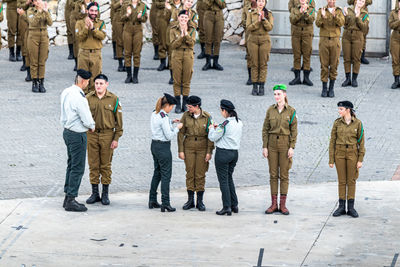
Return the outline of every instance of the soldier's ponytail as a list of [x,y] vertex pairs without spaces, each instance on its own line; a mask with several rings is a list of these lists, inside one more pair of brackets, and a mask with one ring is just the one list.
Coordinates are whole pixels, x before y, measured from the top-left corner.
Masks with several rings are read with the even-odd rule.
[[288,105],[288,101],[287,94],[285,95],[285,99],[284,99],[286,104]]
[[157,114],[161,111],[162,108],[168,103],[166,97],[164,96],[162,97],[161,97],[157,100],[155,110]]
[[229,117],[235,117],[237,122],[239,121],[239,119],[236,111],[234,110],[230,110],[228,111],[227,109],[227,111],[229,115]]
[[355,110],[350,108],[350,115],[355,118],[356,118]]

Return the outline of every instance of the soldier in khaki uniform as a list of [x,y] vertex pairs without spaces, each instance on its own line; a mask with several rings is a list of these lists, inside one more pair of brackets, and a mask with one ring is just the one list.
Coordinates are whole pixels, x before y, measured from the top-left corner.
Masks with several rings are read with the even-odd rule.
[[[90,92],[86,97],[87,98],[91,113],[96,125],[95,132],[87,132],[87,139],[88,161],[90,173],[90,181],[92,188],[92,194],[85,203],[90,204],[101,201],[103,205],[109,205],[110,203],[108,195],[109,187],[111,183],[111,165],[113,152],[118,146],[119,139],[123,133],[122,109],[118,97],[107,89],[109,85],[107,75],[101,74],[94,78],[95,84],[95,91]],[[100,181],[102,185],[102,197],[100,198],[98,185]]]
[[[365,32],[368,26],[369,22],[369,16],[367,11],[363,9],[365,0],[357,0],[355,7],[344,8],[345,22],[344,28],[344,32],[342,38],[343,53],[344,65],[346,80],[342,83],[342,87],[352,86],[353,87],[358,87],[357,79],[360,68],[361,60],[361,56],[363,48],[364,38],[363,32]],[[351,74],[352,65],[353,65],[352,78]]]
[[[2,22],[4,18],[3,13],[3,3],[1,3],[0,8],[0,22]],[[0,41],[2,37],[1,34],[1,27],[0,29]],[[1,49],[1,44],[0,46],[0,51]]]
[[[220,45],[223,37],[224,23],[223,9],[226,8],[226,4],[225,0],[204,0],[206,5],[207,9],[204,15],[204,26],[206,38],[205,52],[206,56],[206,63],[201,70],[205,71],[212,68],[221,71],[224,69],[219,63]],[[213,63],[211,66],[211,58],[213,58]]]
[[[263,146],[263,156],[268,159],[270,178],[270,184],[272,204],[264,213],[269,214],[278,211],[285,215],[289,215],[289,211],[286,207],[286,201],[289,183],[289,171],[292,165],[292,160],[297,139],[297,121],[296,110],[288,104],[286,92],[287,87],[283,84],[274,86],[273,90],[274,92],[274,97],[277,103],[269,107],[265,118],[262,132]],[[277,204],[278,184],[280,184],[280,202],[279,209]]]
[[71,13],[73,9],[73,0],[67,0],[65,6],[64,12],[64,16],[66,24],[67,34],[67,39],[69,51],[68,60],[72,60],[74,59],[73,48],[73,30],[75,30],[71,28],[71,23],[70,21],[71,17]]
[[165,7],[165,2],[162,0],[153,0],[152,3],[150,10],[150,22],[152,29],[152,41],[154,49],[154,53],[153,60],[159,60],[158,50],[159,48],[159,36],[157,23],[159,16],[160,12],[162,12]]
[[336,167],[338,178],[339,208],[332,215],[336,217],[346,214],[345,203],[347,198],[348,209],[347,214],[353,217],[358,217],[358,214],[354,208],[354,204],[356,187],[356,181],[359,175],[359,170],[362,166],[363,159],[365,154],[365,135],[362,122],[356,118],[352,103],[348,101],[342,101],[338,103],[338,110],[340,118],[336,119],[332,128],[329,149],[329,164],[330,168]]
[[32,79],[32,92],[38,92],[45,93],[46,91],[44,86],[45,66],[49,51],[49,39],[47,29],[47,27],[52,25],[53,22],[51,16],[50,12],[48,10],[47,2],[43,2],[42,0],[33,0],[34,8],[29,8],[26,14],[28,20],[29,26],[29,32],[27,44],[27,47],[29,51],[30,63],[30,67]]
[[205,189],[205,176],[208,169],[214,147],[214,143],[208,140],[208,127],[213,124],[212,119],[210,114],[202,110],[201,105],[201,99],[196,96],[190,96],[187,101],[188,111],[183,114],[180,121],[183,125],[178,134],[178,144],[179,158],[185,161],[186,171],[186,184],[188,196],[188,201],[184,204],[183,209],[187,210],[195,207],[194,200],[194,193],[197,192],[197,199],[196,208],[201,211],[205,211],[205,206],[203,202],[203,197]]
[[204,15],[207,8],[205,2],[205,0],[198,0],[196,4],[196,10],[198,14],[198,31],[199,35],[198,35],[201,48],[201,52],[197,57],[198,59],[202,59],[206,57],[205,52],[205,41],[206,43],[204,24]]
[[[19,53],[20,53],[20,45],[18,48],[18,45],[20,42],[18,38],[18,21],[17,4],[17,0],[4,0],[7,4],[6,16],[7,20],[8,48],[9,46],[9,61],[15,62],[16,60],[20,61],[23,59],[18,60],[18,54],[20,58],[21,57]],[[15,47],[17,43],[17,50]]]
[[[340,52],[341,51],[340,42],[341,27],[344,25],[345,19],[341,8],[335,6],[336,0],[327,0],[328,5],[319,9],[316,21],[316,26],[320,28],[319,52],[321,65],[321,79],[323,86],[321,97],[334,97],[334,86],[337,75],[337,68],[339,64]],[[327,86],[328,80],[330,80],[329,87],[329,92]]]
[[266,3],[265,0],[257,0],[257,8],[250,13],[246,21],[246,27],[247,31],[250,35],[248,39],[248,49],[251,60],[251,77],[253,85],[252,95],[264,95],[264,85],[266,80],[268,64],[271,47],[271,40],[268,32],[273,30],[274,20],[271,12],[265,8]]
[[[138,74],[140,66],[140,62],[142,46],[143,42],[143,25],[147,20],[147,7],[142,1],[138,0],[132,0],[134,1],[124,4],[121,11],[123,15],[122,20],[124,23],[123,38],[124,42],[125,58],[125,65],[127,76],[125,83],[129,83],[132,82],[136,84],[138,83]],[[133,78],[132,75],[132,57],[134,63]]]
[[400,12],[399,3],[400,1],[396,1],[396,4],[395,9],[391,11],[389,18],[389,26],[392,31],[390,41],[390,51],[392,59],[392,67],[394,79],[394,82],[391,87],[392,89],[396,89],[400,87],[400,83],[399,79],[400,75]]
[[24,17],[23,15],[28,9],[31,5],[31,0],[17,0],[17,12],[19,16],[18,17],[18,38],[21,44],[21,49],[23,65],[21,66],[20,71],[27,71],[26,58],[28,56],[26,39],[28,27],[28,22],[25,15]]
[[[292,8],[297,8],[300,4],[301,1],[299,0],[289,0],[288,5],[288,9],[290,13],[292,10]],[[306,0],[307,3],[309,7],[315,8],[315,0]]]
[[102,72],[102,57],[101,50],[103,46],[102,41],[106,37],[105,28],[105,22],[98,18],[98,3],[92,1],[87,7],[88,15],[85,19],[79,20],[76,24],[76,36],[79,41],[79,48],[78,69],[84,69],[91,72],[93,75],[91,79],[88,87],[85,91],[86,95],[89,92],[94,90],[94,82],[92,79]]
[[246,85],[252,85],[251,74],[251,61],[248,49],[248,41],[250,33],[247,29],[246,25],[248,17],[249,17],[253,9],[257,8],[257,3],[255,0],[249,1],[251,0],[244,0],[243,4],[241,25],[244,29],[245,35],[245,40],[246,54],[245,58],[247,63],[248,77],[248,81],[247,79]]
[[118,60],[118,72],[122,72],[125,71],[123,61],[123,48],[124,50],[123,34],[124,24],[122,20],[122,15],[121,8],[123,4],[123,0],[112,0],[111,6],[114,11],[114,14],[112,22],[112,29],[113,35],[116,45],[116,56]]
[[[313,25],[315,18],[315,9],[312,5],[313,1],[304,0],[300,0],[298,5],[292,8],[291,7],[290,21],[292,25],[291,28],[291,35],[294,63],[293,62],[295,78],[288,85],[305,84],[309,86],[313,86],[313,84],[309,78],[311,65],[312,44],[314,33],[314,29]],[[302,68],[303,70],[304,78],[302,83],[300,76],[300,72]],[[301,58],[303,55],[303,66],[301,63]]]
[[[174,25],[171,29],[170,33],[171,47],[172,53],[171,60],[172,70],[174,81],[173,90],[174,88],[174,93],[177,103],[174,112],[179,113],[182,111],[186,111],[186,107],[187,99],[190,93],[190,85],[193,72],[194,55],[193,48],[194,50],[196,32],[192,24],[188,23],[189,19],[189,13],[186,9],[179,12],[178,19],[179,23]],[[183,96],[182,107],[180,98],[181,94]],[[180,91],[182,86],[182,92]]]

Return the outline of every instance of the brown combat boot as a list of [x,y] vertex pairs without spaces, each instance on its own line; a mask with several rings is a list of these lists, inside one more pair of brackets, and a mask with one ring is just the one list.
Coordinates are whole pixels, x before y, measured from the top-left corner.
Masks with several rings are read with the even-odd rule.
[[281,193],[280,198],[280,203],[279,208],[280,212],[284,215],[289,215],[289,211],[286,207],[286,201],[287,195],[282,195]]
[[271,199],[272,203],[270,207],[265,211],[265,214],[271,214],[277,211],[278,211],[277,199],[277,195],[271,195]]

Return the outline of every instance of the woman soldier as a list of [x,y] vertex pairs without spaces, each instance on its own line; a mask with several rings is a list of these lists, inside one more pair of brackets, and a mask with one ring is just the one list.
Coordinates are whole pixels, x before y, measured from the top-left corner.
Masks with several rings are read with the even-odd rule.
[[389,19],[389,23],[390,29],[392,29],[393,30],[391,35],[390,44],[390,50],[392,58],[392,67],[394,79],[394,82],[391,87],[392,89],[396,89],[400,87],[400,83],[399,79],[400,75],[400,12],[399,3],[400,1],[396,1],[396,5],[395,9],[391,11]]
[[363,159],[365,154],[364,139],[364,131],[362,123],[359,119],[356,118],[352,103],[348,101],[342,101],[338,103],[338,110],[340,118],[336,119],[332,127],[329,151],[329,164],[330,168],[336,167],[338,178],[339,206],[337,210],[332,215],[336,217],[346,214],[345,204],[346,200],[346,190],[347,192],[347,203],[348,205],[347,214],[353,217],[359,217],[354,207],[356,185],[356,181],[359,175],[359,170],[362,166]]
[[50,12],[48,10],[47,2],[43,2],[42,0],[33,0],[34,7],[27,10],[27,17],[29,25],[29,32],[28,39],[27,43],[29,52],[30,59],[30,63],[32,82],[32,92],[38,92],[45,93],[46,91],[44,86],[45,66],[49,51],[49,39],[47,30],[47,26],[51,26],[53,22],[51,16]]
[[222,196],[223,208],[215,213],[218,215],[223,215],[227,214],[229,217],[233,212],[238,214],[238,201],[233,180],[233,175],[234,169],[238,160],[238,151],[240,147],[240,143],[242,132],[243,124],[238,118],[235,108],[232,102],[223,99],[220,103],[221,112],[222,116],[226,119],[222,124],[218,125],[214,124],[209,126],[209,130],[208,137],[210,141],[215,142],[216,147],[215,161],[215,165]]
[[196,96],[190,96],[187,101],[188,111],[184,113],[180,121],[183,125],[178,134],[178,144],[179,158],[185,161],[186,171],[186,184],[188,196],[188,201],[184,204],[183,209],[187,210],[195,207],[194,200],[194,193],[197,192],[197,199],[196,208],[200,211],[205,211],[205,206],[203,202],[203,197],[205,189],[205,176],[208,169],[214,147],[214,143],[208,140],[208,128],[212,123],[211,115],[201,109],[201,99]]
[[[124,14],[122,17],[122,21],[124,22],[123,37],[124,48],[125,64],[127,76],[125,83],[131,83],[138,84],[138,74],[140,66],[140,62],[142,46],[143,42],[143,28],[142,23],[144,24],[147,20],[146,5],[140,0],[133,0],[130,2],[125,2],[121,10],[122,14]],[[132,74],[132,57],[134,62],[133,77]]]
[[271,41],[268,32],[272,30],[274,20],[271,12],[265,8],[266,2],[265,0],[257,0],[257,8],[250,13],[246,21],[246,30],[250,34],[248,42],[248,48],[251,61],[251,77],[253,85],[252,95],[264,95],[264,86],[267,74],[267,69],[271,47]]
[[[168,116],[168,114],[173,108],[176,103],[175,98],[168,94],[164,94],[164,96],[158,99],[155,110],[151,116],[151,127],[152,137],[151,150],[154,162],[154,171],[149,196],[149,209],[157,208],[161,208],[161,212],[165,212],[166,209],[169,212],[173,212],[177,210],[170,205],[169,189],[172,171],[172,157],[170,149],[171,141],[176,135],[183,125],[177,120],[171,121]],[[157,202],[157,189],[160,182],[161,182],[162,205]],[[173,123],[178,123],[177,127],[173,127]]]
[[[367,30],[369,22],[369,17],[368,12],[363,8],[366,0],[356,0],[355,6],[351,7],[345,7],[343,11],[345,18],[344,32],[342,37],[343,55],[346,80],[342,83],[342,87],[346,87],[351,85],[353,87],[358,87],[357,77],[360,69],[361,61],[361,57],[363,49],[364,40],[364,36],[363,32]],[[353,64],[352,78],[351,75],[351,70]]]
[[[267,111],[263,126],[262,134],[263,142],[263,156],[268,159],[270,178],[270,185],[272,204],[264,213],[269,214],[278,211],[285,215],[289,215],[289,211],[286,206],[286,201],[289,183],[289,171],[291,167],[294,150],[297,138],[297,121],[296,110],[288,104],[286,89],[287,89],[286,85],[282,84],[273,87],[276,104],[270,106]],[[280,186],[280,202],[279,209],[277,203],[278,187],[278,183]]]
[[[174,80],[174,86],[173,84],[175,98],[177,102],[175,110],[176,113],[180,113],[186,111],[187,99],[190,93],[190,86],[193,70],[194,55],[193,51],[195,43],[195,38],[196,34],[195,29],[191,23],[188,23],[189,17],[189,11],[185,10],[180,10],[178,18],[178,24],[173,25],[170,31],[171,48],[172,52],[171,59],[172,72]],[[182,93],[183,96],[182,107],[180,97]],[[180,91],[182,86],[182,92]]]

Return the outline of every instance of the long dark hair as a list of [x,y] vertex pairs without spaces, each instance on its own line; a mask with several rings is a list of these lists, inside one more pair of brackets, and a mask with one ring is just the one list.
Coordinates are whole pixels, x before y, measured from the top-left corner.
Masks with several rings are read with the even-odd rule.
[[228,113],[229,117],[235,117],[237,122],[239,121],[239,119],[236,111],[235,110],[221,109],[224,110]]
[[356,118],[355,110],[351,108],[350,109],[350,115],[355,118]]

